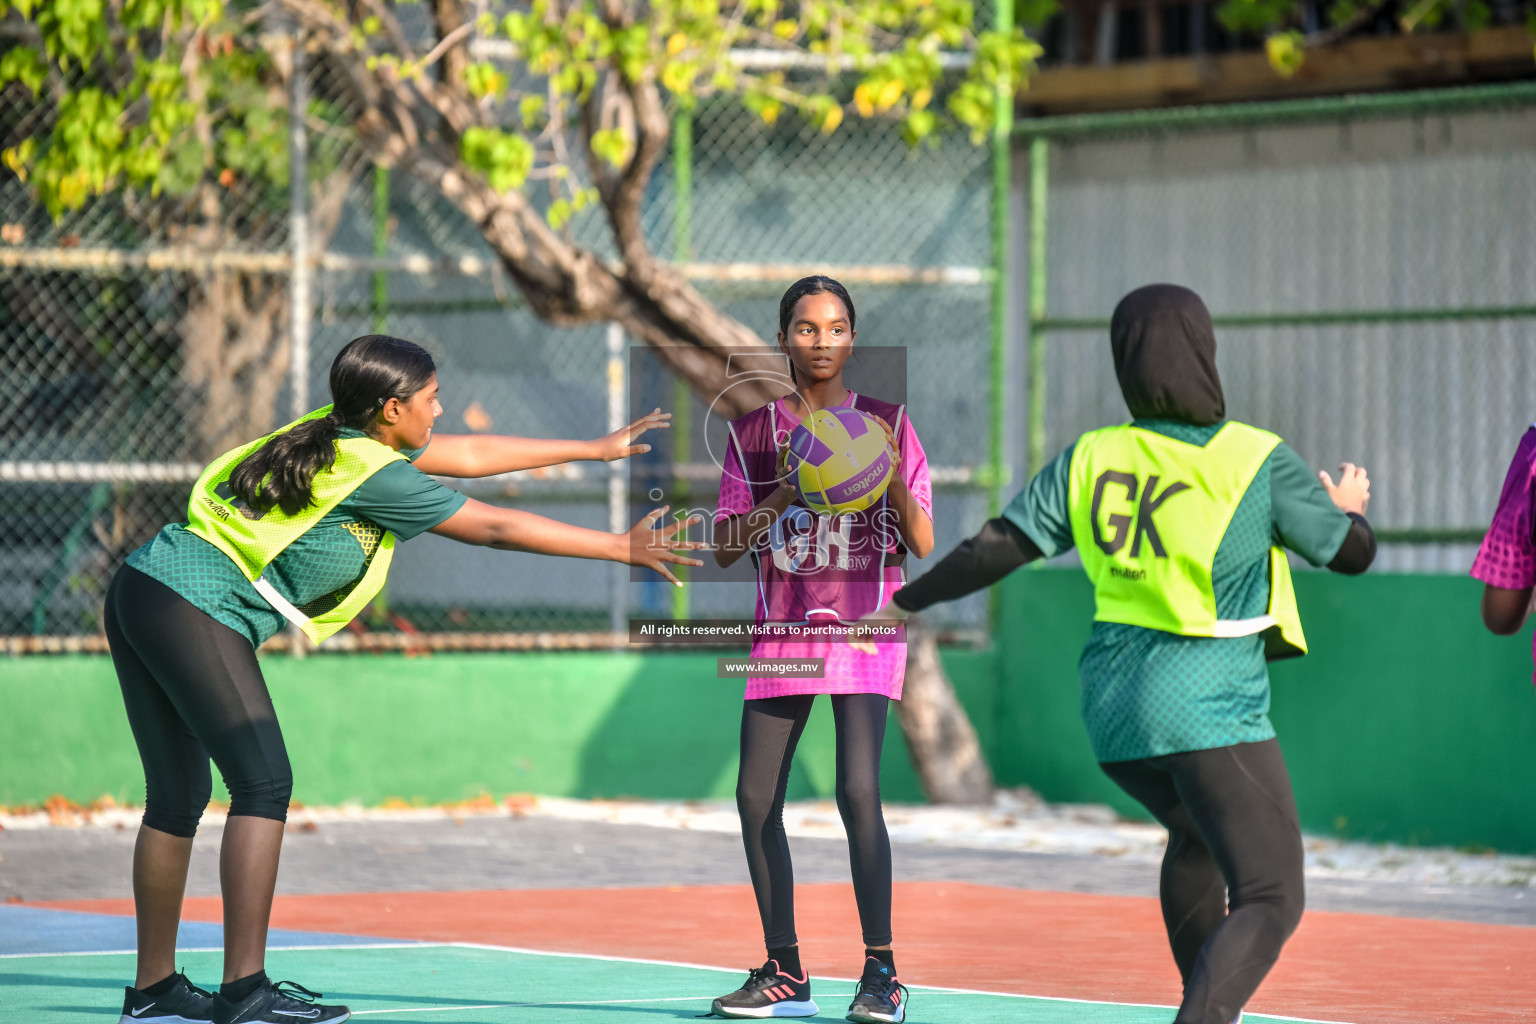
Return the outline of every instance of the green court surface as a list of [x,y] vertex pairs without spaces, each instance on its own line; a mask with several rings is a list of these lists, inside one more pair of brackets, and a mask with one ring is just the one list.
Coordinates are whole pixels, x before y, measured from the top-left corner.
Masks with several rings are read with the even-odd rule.
[[[708,1012],[710,1000],[740,982],[743,973],[712,968],[460,945],[392,945],[274,949],[268,952],[267,971],[274,979],[290,979],[326,993],[326,1002],[346,1003],[360,1020],[461,1024],[635,1024],[646,1021],[689,1020]],[[0,957],[0,1020],[41,1024],[116,1017],[121,1011],[122,986],[132,973],[132,953],[60,954]],[[1173,1008],[1035,998],[1023,996],[914,987],[909,995],[909,1021],[934,1022],[1061,1024],[1167,1024]],[[841,1020],[854,986],[848,981],[823,981],[812,990],[822,1007],[821,1020]],[[214,950],[181,953],[180,967],[204,987],[218,976],[220,954]],[[1244,1021],[1292,1020],[1248,1015]]]

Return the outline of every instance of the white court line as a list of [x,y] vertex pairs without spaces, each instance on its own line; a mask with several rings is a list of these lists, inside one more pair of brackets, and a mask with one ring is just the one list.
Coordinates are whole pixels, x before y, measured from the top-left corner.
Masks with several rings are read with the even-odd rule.
[[[737,974],[742,973],[742,969],[686,962],[565,952],[557,952],[491,944],[463,942],[440,943],[440,946],[501,951],[537,956],[562,957],[698,969]],[[1032,999],[1073,1004],[1164,1009],[1178,1009],[1173,1005],[1108,1001],[1034,995],[1024,993],[922,985],[908,987],[913,991],[958,995],[975,995]],[[1302,1024],[1351,1024],[1348,1022],[1296,1017],[1254,1011],[1246,1015]],[[858,979],[817,975],[825,981],[856,983]]]
[[400,1009],[384,1009],[352,1011],[352,1016],[389,1013],[419,1013],[502,1008],[528,1008],[562,1006],[628,1005],[686,1001],[695,1002],[715,998],[707,995],[687,997],[665,997],[650,999],[597,1000],[552,1001],[511,1003]]
[[[344,950],[349,949],[378,949],[431,948],[444,943],[402,942],[360,943],[269,946],[266,952]],[[133,949],[113,950],[69,951],[0,954],[0,959],[15,959],[49,957],[135,955],[137,951]],[[222,947],[177,947],[176,954],[191,953],[223,953]]]
[[[458,948],[505,952],[536,956],[572,958],[609,962],[632,963],[703,970],[734,974],[743,973],[742,969],[687,962],[540,950],[502,945],[466,942],[398,942],[394,943],[321,945],[271,947],[267,952],[366,949],[409,949]],[[1169,1005],[1042,996],[1024,993],[937,986],[908,986],[915,991],[952,995],[977,995],[1010,998],[1023,998],[1072,1004],[1165,1009],[1178,1009]],[[0,959],[54,956],[85,956],[133,954],[133,950],[87,952],[0,954]],[[1300,1024],[1350,1024],[1345,1022],[1253,1012],[1247,1015]],[[446,1007],[440,1009],[465,1009],[549,1005],[578,1005],[582,1003],[536,1003],[532,1004],[496,1004],[483,1007]],[[222,952],[221,948],[182,948],[176,952]],[[394,1012],[428,1012],[428,1010],[392,1010],[358,1011],[354,1014]],[[854,983],[859,979],[819,976],[828,981]],[[615,1002],[657,1002],[665,1000],[624,1000]]]

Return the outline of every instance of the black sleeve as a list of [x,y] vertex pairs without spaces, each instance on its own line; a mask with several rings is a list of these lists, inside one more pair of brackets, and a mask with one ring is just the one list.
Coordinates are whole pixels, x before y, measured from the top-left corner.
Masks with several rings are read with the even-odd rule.
[[920,611],[934,604],[959,598],[991,585],[1022,565],[1042,557],[1041,549],[1021,530],[1007,519],[995,518],[988,521],[978,534],[964,541],[922,576],[902,587],[893,598],[893,603],[909,612]]
[[1334,558],[1328,563],[1327,568],[1331,571],[1343,574],[1354,575],[1363,573],[1373,563],[1377,548],[1377,542],[1373,531],[1366,519],[1357,513],[1347,513],[1352,523]]

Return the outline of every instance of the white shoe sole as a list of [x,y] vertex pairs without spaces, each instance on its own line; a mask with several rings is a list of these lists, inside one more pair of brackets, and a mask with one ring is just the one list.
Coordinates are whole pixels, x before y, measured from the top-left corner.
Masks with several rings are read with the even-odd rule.
[[804,1001],[783,1001],[759,1008],[747,1009],[733,1009],[721,1007],[717,1004],[712,1005],[712,1013],[729,1018],[754,1019],[763,1019],[779,1017],[809,1017],[817,1015],[819,1011],[817,1004],[811,1000]]
[[868,1011],[850,1012],[844,1019],[861,1024],[902,1024],[905,1018],[905,1002],[898,1006],[895,1015],[888,1015],[876,1012]]
[[179,1015],[152,1015],[135,1016],[128,1014],[123,1014],[117,1024],[210,1024],[209,1019],[205,1018],[185,1018]]

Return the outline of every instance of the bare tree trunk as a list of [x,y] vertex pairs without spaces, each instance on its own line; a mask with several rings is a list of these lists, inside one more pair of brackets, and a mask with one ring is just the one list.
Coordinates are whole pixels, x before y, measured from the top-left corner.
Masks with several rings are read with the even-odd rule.
[[926,797],[934,804],[988,804],[992,800],[994,781],[973,728],[943,670],[934,632],[919,616],[911,616],[906,625],[908,655],[902,701],[897,702],[898,718]]
[[[180,333],[183,340],[181,383],[189,417],[188,456],[195,461],[207,460],[263,435],[278,425],[277,398],[290,366],[290,341],[286,327],[290,305],[287,276],[236,270],[216,269],[190,282]],[[341,170],[317,186],[310,228],[317,247],[324,248],[337,226],[351,182],[349,173]],[[211,252],[232,242],[223,223],[223,212],[215,199],[204,203],[205,226],[188,232],[188,241]]]
[[[542,211],[518,189],[500,190],[463,162],[457,142],[470,127],[494,125],[488,107],[467,92],[462,74],[402,75],[366,59],[366,49],[349,43],[350,25],[322,0],[279,0],[279,6],[303,27],[311,48],[329,55],[339,87],[351,93],[357,136],[378,163],[402,170],[442,196],[475,225],[533,311],[547,323],[564,327],[612,320],[644,345],[719,415],[734,419],[779,396],[764,380],[732,381],[726,373],[732,351],[773,352],[765,340],[704,297],[677,268],[656,258],[646,239],[644,211],[648,185],[667,148],[671,124],[655,69],[647,67],[636,77],[610,70],[591,86],[575,123],[567,122],[558,104],[549,106],[552,136],[566,131],[589,142],[597,129],[622,124],[633,145],[622,166],[610,166],[587,144],[587,171],[606,212],[617,261],[606,258],[550,225]],[[988,802],[993,783],[973,730],[941,669],[932,632],[915,620],[910,625],[906,696],[897,711],[927,795],[935,802]],[[467,22],[463,0],[433,0],[437,39],[450,63],[463,60],[460,31]],[[618,0],[599,0],[597,12],[615,31],[631,28],[643,7]],[[406,62],[415,58],[394,15],[380,5],[379,20]],[[273,60],[280,69],[288,58],[280,47]]]

